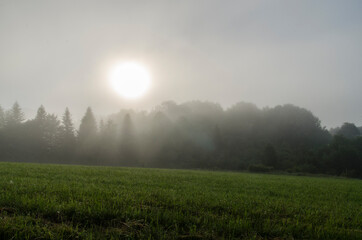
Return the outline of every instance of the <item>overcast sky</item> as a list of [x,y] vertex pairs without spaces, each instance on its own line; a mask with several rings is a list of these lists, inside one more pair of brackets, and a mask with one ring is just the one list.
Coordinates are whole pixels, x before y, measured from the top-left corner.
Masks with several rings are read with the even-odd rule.
[[[226,108],[239,101],[253,102],[260,107],[291,103],[310,110],[321,119],[323,126],[334,127],[346,121],[362,125],[362,1],[357,0],[323,1],[308,0],[300,1],[238,1],[185,0],[179,1],[120,1],[79,1],[36,1],[0,0],[0,104],[7,109],[17,100],[27,113],[32,118],[41,103],[48,111],[61,114],[67,105],[75,117],[79,119],[90,105],[98,115],[104,115],[116,112],[121,108],[149,109],[165,100],[174,100],[179,103],[190,100],[205,100],[217,102]],[[152,86],[146,95],[136,100],[124,100],[111,89],[107,76],[114,63],[120,61],[138,61],[147,66],[152,76]]]

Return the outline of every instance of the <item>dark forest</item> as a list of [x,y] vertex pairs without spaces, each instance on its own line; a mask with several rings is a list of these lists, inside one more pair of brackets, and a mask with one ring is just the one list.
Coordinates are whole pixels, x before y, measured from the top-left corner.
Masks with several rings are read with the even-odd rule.
[[324,174],[351,177],[362,177],[362,144],[361,129],[350,123],[345,123],[340,127],[328,130],[322,126],[320,120],[308,110],[289,104],[261,109],[251,103],[240,102],[225,110],[218,104],[210,102],[192,101],[179,104],[169,101],[156,106],[150,112],[127,110],[122,110],[98,121],[89,107],[81,121],[79,128],[74,126],[70,111],[67,107],[62,117],[48,113],[44,107],[40,106],[34,118],[27,120],[19,104],[15,103],[11,109],[0,108],[0,161],[44,163],[146,167],[200,169],[265,172],[282,172]]

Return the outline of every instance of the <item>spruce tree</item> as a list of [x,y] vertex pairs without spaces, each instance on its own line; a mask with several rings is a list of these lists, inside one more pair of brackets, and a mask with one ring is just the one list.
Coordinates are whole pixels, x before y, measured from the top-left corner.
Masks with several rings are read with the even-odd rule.
[[98,151],[97,146],[97,124],[94,116],[92,111],[90,107],[88,107],[86,112],[84,116],[81,121],[78,134],[79,150],[79,152],[81,156],[81,160],[83,163],[90,164],[99,164],[97,161],[97,155]]
[[74,142],[75,138],[75,134],[74,127],[71,117],[71,115],[68,108],[66,108],[62,118],[62,134],[65,141],[69,141]]
[[63,161],[67,163],[71,163],[74,156],[76,144],[76,140],[74,127],[70,112],[68,108],[66,108],[64,113],[62,117],[62,123],[60,129],[60,133],[59,146],[61,150],[62,160]]
[[89,107],[88,107],[84,116],[81,121],[81,123],[79,129],[78,138],[80,143],[84,143],[90,141],[96,137],[97,133],[97,124],[91,108]]
[[6,125],[9,126],[19,125],[20,124],[25,120],[25,116],[23,112],[18,103],[19,102],[15,102],[12,107],[8,112],[7,110],[6,117]]
[[37,112],[37,116],[36,114],[35,121],[36,121],[40,123],[44,123],[46,120],[47,114],[45,109],[43,105],[42,105],[38,108]]
[[46,141],[45,137],[46,127],[47,114],[45,109],[43,105],[41,105],[38,109],[35,118],[32,122],[33,124],[33,129],[31,130],[36,131],[33,133],[34,137],[39,138],[36,140],[41,141]]

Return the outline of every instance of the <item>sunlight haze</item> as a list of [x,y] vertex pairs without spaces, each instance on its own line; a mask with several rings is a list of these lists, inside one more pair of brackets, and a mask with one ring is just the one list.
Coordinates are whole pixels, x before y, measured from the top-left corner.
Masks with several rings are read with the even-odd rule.
[[0,0],[0,239],[61,239],[65,240],[82,239],[100,240],[107,239],[273,239],[356,240],[362,237],[362,0],[57,0]]
[[127,99],[136,99],[142,97],[146,92],[150,86],[151,82],[151,78],[149,73],[142,64],[135,62],[126,62],[122,63],[117,63],[111,70],[110,76],[109,76],[112,87],[119,95]]
[[[0,101],[3,107],[8,108],[17,100],[25,111],[28,118],[33,117],[40,104],[59,115],[64,111],[64,107],[68,106],[76,119],[80,119],[86,107],[91,106],[97,114],[104,115],[127,108],[148,110],[166,100],[174,100],[179,103],[192,100],[219,102],[225,109],[240,101],[252,102],[261,107],[290,103],[309,109],[328,127],[340,126],[344,121],[354,122],[358,126],[362,125],[361,101],[362,49],[362,1],[118,1],[32,1],[0,0]],[[152,87],[141,97],[132,100],[120,97],[109,85],[109,70],[113,63],[119,60],[144,62],[152,73]]]

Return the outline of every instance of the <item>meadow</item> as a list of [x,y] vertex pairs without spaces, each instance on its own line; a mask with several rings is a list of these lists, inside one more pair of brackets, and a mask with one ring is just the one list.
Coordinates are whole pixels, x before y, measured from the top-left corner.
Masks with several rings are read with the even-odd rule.
[[353,179],[257,174],[248,173],[132,168],[100,167],[12,163],[0,163],[0,239],[362,239],[362,180]]

